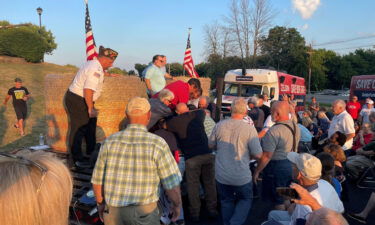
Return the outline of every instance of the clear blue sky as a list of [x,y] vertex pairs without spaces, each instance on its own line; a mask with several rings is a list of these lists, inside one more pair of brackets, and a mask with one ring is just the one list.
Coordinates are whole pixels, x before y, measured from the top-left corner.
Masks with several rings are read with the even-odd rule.
[[[191,38],[193,57],[196,64],[204,61],[204,45],[203,26],[217,20],[221,21],[223,16],[228,14],[228,6],[231,0],[161,0],[157,1],[143,0],[89,0],[90,13],[93,30],[97,45],[102,45],[113,48],[119,52],[115,65],[127,69],[132,69],[135,63],[148,63],[154,54],[167,54],[169,62],[182,62],[187,38],[187,27],[193,27]],[[329,41],[347,39],[365,35],[375,34],[375,0],[321,0],[319,5],[310,18],[304,20],[299,12],[294,8],[291,0],[269,0],[278,13],[273,25],[296,27],[305,38],[307,42],[322,43]],[[37,24],[39,19],[35,9],[39,6],[43,8],[42,24],[54,33],[58,47],[51,56],[46,56],[46,61],[63,65],[67,64],[82,65],[85,60],[85,39],[84,21],[85,5],[83,0],[0,0],[0,20],[7,20],[13,23],[31,22]],[[339,45],[324,46],[330,49],[336,49],[375,44],[375,38],[350,42]],[[354,49],[336,50],[342,54]]]

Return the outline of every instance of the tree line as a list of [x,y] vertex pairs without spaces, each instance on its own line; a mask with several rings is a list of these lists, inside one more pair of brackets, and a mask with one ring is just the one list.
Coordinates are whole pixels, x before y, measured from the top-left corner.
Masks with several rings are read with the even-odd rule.
[[[194,66],[200,76],[211,78],[213,88],[217,77],[224,76],[227,70],[246,68],[266,68],[281,71],[305,78],[307,85],[309,69],[311,67],[311,90],[319,90],[327,88],[336,89],[349,88],[351,77],[356,75],[375,74],[375,51],[371,49],[358,49],[345,55],[341,55],[333,51],[308,45],[303,37],[296,28],[277,26],[272,26],[274,18],[279,14],[272,6],[269,0],[231,0],[226,14],[222,18],[204,26],[205,54],[205,61]],[[166,67],[170,69],[172,75],[183,75],[183,66],[178,63],[172,63]],[[135,64],[135,68],[140,75],[147,65],[143,64]]]
[[[277,70],[305,78],[307,86],[309,65],[311,66],[311,90],[336,89],[349,88],[351,77],[356,75],[375,74],[375,50],[369,49],[358,49],[345,55],[341,55],[331,50],[310,48],[306,43],[304,37],[298,32],[296,28],[290,28],[277,26],[270,29],[267,35],[263,36],[259,39],[259,53],[255,56],[252,54],[243,58],[237,55],[225,55],[224,52],[210,53],[204,62],[195,65],[196,70],[201,77],[210,77],[212,81],[212,87],[215,87],[216,78],[224,75],[227,71],[233,69],[248,68],[264,68]],[[167,70],[174,76],[179,76],[183,74],[183,66],[179,63],[171,63],[167,65]],[[140,75],[147,65],[145,64],[135,64],[135,68]]]

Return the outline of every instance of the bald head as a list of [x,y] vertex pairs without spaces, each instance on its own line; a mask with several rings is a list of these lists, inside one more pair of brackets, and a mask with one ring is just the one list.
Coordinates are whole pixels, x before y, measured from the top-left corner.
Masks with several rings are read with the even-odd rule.
[[176,106],[176,113],[178,114],[182,114],[189,111],[189,110],[186,104],[184,103],[178,103]]
[[337,212],[327,208],[322,208],[320,209],[315,211],[311,213],[306,223],[306,225],[348,225],[348,223],[341,214]]
[[274,122],[278,122],[282,121],[289,120],[289,116],[290,108],[289,103],[286,101],[276,101],[272,106],[271,111],[272,119]]
[[209,99],[207,96],[202,96],[199,98],[198,107],[199,108],[207,109],[206,108],[208,107]]

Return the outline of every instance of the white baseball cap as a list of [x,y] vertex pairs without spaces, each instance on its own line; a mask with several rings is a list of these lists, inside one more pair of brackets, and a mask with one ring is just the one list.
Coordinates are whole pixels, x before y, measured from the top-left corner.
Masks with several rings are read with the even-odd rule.
[[321,176],[322,166],[321,161],[316,157],[310,154],[306,153],[299,154],[295,152],[289,152],[287,156],[287,159],[296,165],[299,171],[301,172],[303,176],[311,180],[319,180]]
[[374,101],[370,99],[366,99],[366,104],[374,104]]
[[150,110],[150,105],[147,99],[145,98],[137,97],[133,97],[129,102],[126,109],[126,113],[130,116],[138,116],[143,115],[149,112]]

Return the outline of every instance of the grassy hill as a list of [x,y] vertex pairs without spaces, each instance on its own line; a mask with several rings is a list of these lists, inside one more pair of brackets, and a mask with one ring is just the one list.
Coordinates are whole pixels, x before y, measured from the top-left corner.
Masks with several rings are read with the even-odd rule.
[[[45,111],[44,92],[44,77],[48,74],[75,73],[78,69],[73,66],[64,66],[48,63],[41,63],[35,64],[31,63],[27,63],[17,58],[5,57],[1,56],[0,59],[0,151],[8,151],[22,147],[34,145],[38,144],[38,138],[40,133],[46,134],[46,124],[44,116]],[[32,96],[32,98],[27,102],[29,111],[28,118],[26,121],[25,132],[26,136],[20,137],[18,130],[13,127],[16,118],[11,100],[8,102],[7,107],[4,107],[3,102],[9,88],[14,87],[14,79],[19,76],[23,81],[23,85],[28,88]]]

